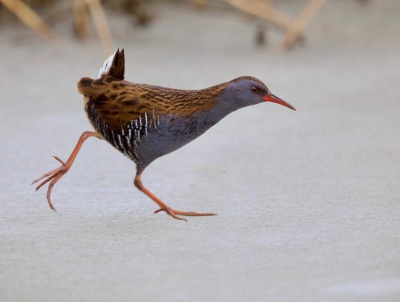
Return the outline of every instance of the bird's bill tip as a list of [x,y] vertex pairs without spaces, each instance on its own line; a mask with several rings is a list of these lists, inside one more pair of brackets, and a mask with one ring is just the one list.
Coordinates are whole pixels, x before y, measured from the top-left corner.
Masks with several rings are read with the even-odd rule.
[[270,102],[276,103],[284,106],[296,111],[296,110],[293,106],[276,96],[270,93],[270,94],[265,95],[263,98],[265,101]]

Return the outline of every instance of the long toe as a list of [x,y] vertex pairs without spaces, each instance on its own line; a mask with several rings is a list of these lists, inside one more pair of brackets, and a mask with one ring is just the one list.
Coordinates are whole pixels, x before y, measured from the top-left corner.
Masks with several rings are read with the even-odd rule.
[[[175,218],[174,216],[176,215],[187,216],[215,216],[218,214],[210,213],[205,213],[189,212],[185,212],[172,209],[168,209],[168,210],[161,208],[154,212],[154,214],[163,211],[167,212],[167,213]],[[180,219],[182,219],[181,217]]]
[[215,216],[218,214],[210,213],[205,213],[189,212],[185,212],[174,210],[173,210],[176,215],[187,216]]

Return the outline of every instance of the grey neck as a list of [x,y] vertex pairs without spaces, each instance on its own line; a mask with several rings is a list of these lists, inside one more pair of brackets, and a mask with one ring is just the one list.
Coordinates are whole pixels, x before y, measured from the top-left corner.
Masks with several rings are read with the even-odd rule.
[[209,111],[198,113],[195,118],[206,121],[209,125],[210,124],[214,125],[229,114],[235,111],[239,108],[235,101],[235,97],[229,93],[229,90],[227,89],[219,96],[217,100],[217,104],[211,109]]

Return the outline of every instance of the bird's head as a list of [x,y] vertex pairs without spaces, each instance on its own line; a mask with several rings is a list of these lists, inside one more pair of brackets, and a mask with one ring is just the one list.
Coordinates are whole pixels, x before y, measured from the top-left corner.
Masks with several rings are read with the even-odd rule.
[[237,107],[236,109],[265,102],[271,102],[279,104],[287,107],[293,110],[297,110],[293,106],[279,98],[271,93],[265,84],[256,78],[247,76],[237,78],[229,82],[227,89],[228,94],[231,102],[233,101],[235,106]]

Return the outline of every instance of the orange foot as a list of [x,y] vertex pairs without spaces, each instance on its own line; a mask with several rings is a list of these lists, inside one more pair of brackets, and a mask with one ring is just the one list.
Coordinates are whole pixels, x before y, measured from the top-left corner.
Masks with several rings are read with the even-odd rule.
[[141,174],[137,174],[135,177],[134,181],[134,185],[142,192],[150,198],[161,208],[157,210],[153,213],[157,213],[161,211],[164,211],[172,217],[178,220],[182,220],[187,221],[186,219],[176,216],[178,215],[187,216],[213,216],[218,214],[208,213],[184,212],[183,212],[171,209],[169,206],[151,192],[144,186],[141,180]]
[[57,211],[56,210],[52,203],[51,198],[51,194],[52,188],[59,179],[68,172],[72,164],[71,160],[70,162],[65,163],[59,158],[55,156],[53,156],[54,158],[62,164],[62,166],[47,173],[32,182],[31,185],[43,179],[46,179],[40,183],[36,188],[36,190],[38,190],[44,185],[48,182],[51,181],[48,187],[47,195],[47,199],[50,207],[52,210]]
[[78,153],[84,141],[88,138],[94,136],[99,137],[97,133],[93,132],[86,131],[83,132],[76,145],[73,151],[68,159],[65,163],[58,157],[54,156],[54,158],[62,164],[62,166],[45,174],[39,178],[33,181],[32,184],[33,184],[43,179],[46,179],[39,184],[36,190],[38,190],[45,184],[50,181],[51,181],[48,187],[47,198],[49,205],[52,210],[56,211],[51,201],[50,195],[53,187],[58,180],[64,175],[68,172]]
[[185,212],[174,210],[169,207],[166,208],[161,208],[155,211],[154,214],[158,213],[159,212],[164,211],[168,214],[174,218],[179,220],[183,220],[188,221],[185,219],[177,216],[175,215],[190,216],[214,216],[218,214],[210,213],[203,213],[189,212]]

